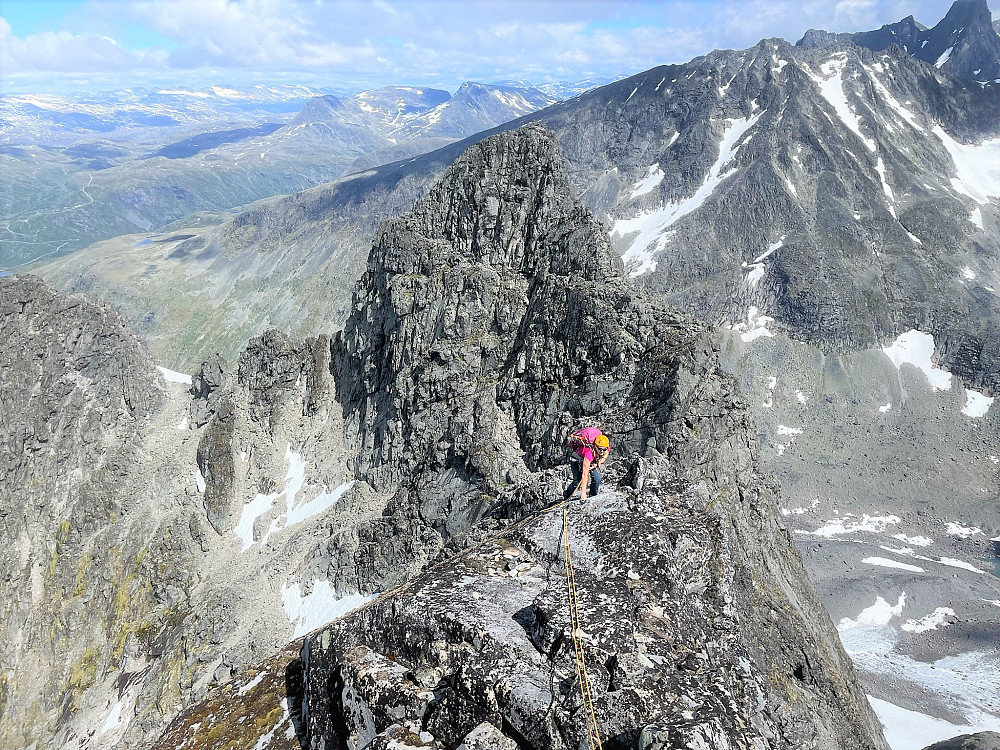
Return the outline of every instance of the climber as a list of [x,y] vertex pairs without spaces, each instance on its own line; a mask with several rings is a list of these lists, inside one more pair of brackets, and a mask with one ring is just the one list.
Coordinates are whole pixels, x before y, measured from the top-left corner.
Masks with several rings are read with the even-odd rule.
[[595,426],[575,431],[570,437],[569,446],[571,452],[570,465],[573,475],[573,481],[564,493],[566,499],[579,492],[581,498],[596,495],[599,490],[601,479],[600,467],[606,462],[610,451],[609,439]]

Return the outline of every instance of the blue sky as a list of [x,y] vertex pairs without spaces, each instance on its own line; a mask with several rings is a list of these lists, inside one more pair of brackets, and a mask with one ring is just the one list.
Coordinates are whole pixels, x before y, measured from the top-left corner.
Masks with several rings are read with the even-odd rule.
[[194,86],[222,83],[291,82],[342,89],[392,84],[432,85],[453,90],[464,80],[490,81],[517,78],[540,82],[635,73],[661,63],[682,62],[716,48],[747,48],[763,37],[781,36],[793,42],[809,27],[838,31],[868,30],[911,14],[929,26],[945,15],[951,0],[675,0],[656,2],[619,0],[407,1],[338,2],[319,0],[0,0],[0,73],[4,90],[40,92],[168,84]]

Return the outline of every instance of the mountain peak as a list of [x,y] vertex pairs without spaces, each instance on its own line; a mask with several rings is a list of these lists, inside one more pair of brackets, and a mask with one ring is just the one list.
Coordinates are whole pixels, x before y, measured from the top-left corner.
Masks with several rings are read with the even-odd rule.
[[920,24],[910,15],[896,23],[884,25],[879,30],[840,34],[811,29],[795,44],[804,47],[828,47],[846,40],[879,52],[895,44],[915,58],[934,64],[938,68],[965,78],[982,82],[1000,79],[1000,39],[986,0],[955,0],[945,16],[937,25],[929,29]]

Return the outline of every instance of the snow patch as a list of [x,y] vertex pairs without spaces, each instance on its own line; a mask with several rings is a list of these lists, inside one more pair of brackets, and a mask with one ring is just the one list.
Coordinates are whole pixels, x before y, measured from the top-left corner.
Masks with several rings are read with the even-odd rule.
[[190,385],[192,381],[191,376],[160,366],[156,366],[161,373],[165,381],[173,383],[178,383]]
[[887,198],[887,205],[893,218],[897,218],[894,205],[894,194],[886,179],[886,172],[884,162],[880,156],[876,163],[876,170],[879,175],[883,190]]
[[179,430],[184,430],[188,429],[189,423],[189,418],[186,414],[185,416],[177,426],[176,429]]
[[629,275],[636,276],[656,268],[653,255],[664,248],[666,240],[662,235],[667,228],[688,214],[700,207],[722,181],[732,174],[735,169],[723,173],[722,169],[735,157],[740,147],[738,143],[742,137],[758,120],[762,113],[746,118],[729,120],[719,145],[719,156],[701,185],[692,196],[649,213],[644,213],[634,218],[617,220],[610,233],[623,238],[632,234],[638,234],[630,243],[622,257],[627,265],[635,264]]
[[875,86],[879,91],[884,101],[903,119],[914,128],[921,131],[925,130],[917,123],[914,114],[901,105],[880,80],[869,70],[870,77]]
[[273,520],[260,541],[261,545],[265,544],[271,534],[285,529],[319,514],[331,507],[354,483],[345,483],[330,492],[324,487],[323,491],[310,500],[303,502],[297,499],[305,483],[305,471],[306,463],[301,456],[293,451],[290,443],[286,447],[285,460],[288,464],[284,487],[279,491],[266,495],[260,494],[244,505],[239,521],[232,532],[242,540],[242,552],[247,551],[254,543],[254,526],[258,518],[268,512],[280,498],[285,497],[285,510]]
[[654,164],[648,168],[647,175],[636,183],[630,196],[630,200],[650,192],[655,187],[664,179],[664,172],[660,169],[659,164]]
[[988,205],[990,196],[1000,196],[1000,138],[985,140],[980,145],[970,145],[962,144],[953,139],[939,124],[933,128],[934,134],[940,139],[954,161],[956,169],[956,177],[951,179],[952,186],[957,191],[971,198],[981,205]]
[[762,337],[773,337],[773,332],[767,329],[767,324],[773,322],[774,318],[760,314],[758,308],[751,306],[748,311],[747,316],[747,322],[726,326],[730,329],[741,333],[741,339],[745,342],[750,342]]
[[946,557],[941,557],[934,561],[935,561],[950,567],[953,567],[965,570],[979,574],[984,574],[986,572],[964,561]]
[[778,434],[783,436],[792,435],[800,435],[804,432],[802,428],[789,427],[784,425],[779,424],[777,430]]
[[844,68],[847,62],[847,53],[839,53],[820,65],[821,75],[814,75],[808,68],[804,68],[809,76],[817,85],[821,94],[833,108],[844,124],[859,137],[870,151],[875,152],[876,148],[876,143],[863,134],[860,128],[860,120],[851,108],[844,91],[842,77]]
[[263,670],[255,676],[251,681],[245,684],[238,689],[238,695],[243,696],[255,687],[267,676],[267,672]]
[[783,246],[784,237],[773,243],[769,244],[768,249],[763,253],[752,261],[753,264],[761,263],[771,255]]
[[900,594],[896,605],[890,605],[882,596],[877,596],[875,603],[861,612],[856,619],[842,618],[838,624],[837,629],[839,633],[863,627],[883,627],[889,624],[892,619],[901,615],[906,602],[906,592]]
[[888,402],[884,405],[879,407],[878,410],[880,413],[884,413],[888,412],[891,408],[892,405],[891,402]]
[[982,723],[977,725],[963,724],[955,724],[914,711],[906,709],[868,695],[868,699],[884,729],[884,735],[888,744],[892,750],[921,750],[928,745],[960,735],[984,731],[988,728],[1000,729],[1000,721]]
[[926,547],[933,544],[933,540],[925,536],[920,535],[911,537],[901,533],[892,535],[892,538],[902,541],[907,544],[908,544],[920,547]]
[[806,404],[809,400],[807,396],[800,390],[796,390],[795,392],[797,400],[801,404]]
[[966,539],[976,535],[982,535],[983,533],[980,527],[969,527],[957,522],[946,522],[946,533],[953,536],[957,536]]
[[777,383],[777,378],[770,375],[765,385],[768,391],[767,400],[761,404],[763,408],[773,408],[773,392]]
[[900,335],[891,345],[882,349],[899,371],[903,363],[914,365],[924,373],[933,390],[950,390],[952,375],[947,371],[937,367],[930,360],[935,350],[933,336],[914,329]]
[[376,598],[378,595],[351,594],[338,598],[328,580],[314,579],[312,592],[303,596],[298,581],[290,584],[283,583],[281,590],[282,604],[289,622],[295,627],[293,638],[298,638],[333,620],[348,614]]
[[123,707],[123,700],[121,699],[115,703],[101,727],[100,732],[103,734],[109,732],[118,727],[121,723],[121,714]]
[[846,534],[865,532],[879,534],[884,533],[889,526],[900,524],[901,518],[895,515],[879,516],[870,516],[865,514],[860,521],[852,521],[846,518],[825,519],[825,525],[812,532],[797,530],[796,533],[806,534],[828,538]]
[[949,60],[954,49],[953,46],[945,50],[939,57],[934,64],[936,68],[940,68]]
[[979,418],[985,415],[994,401],[994,397],[989,397],[974,390],[966,389],[966,402],[962,409],[962,414],[974,418]]
[[911,619],[901,625],[901,629],[908,632],[921,633],[931,630],[935,630],[939,627],[947,624],[946,619],[949,616],[955,616],[955,611],[947,607],[939,607],[932,613],[918,620]]
[[781,511],[782,515],[786,516],[791,515],[803,515],[811,510],[814,510],[819,504],[820,500],[817,498],[807,507],[799,507],[791,509],[782,508]]
[[894,560],[880,557],[869,557],[862,560],[863,563],[884,567],[900,569],[912,572],[917,572],[922,573],[926,570],[917,566],[911,565]]
[[977,226],[981,230],[985,230],[981,210],[978,206],[971,211],[970,216],[970,221]]

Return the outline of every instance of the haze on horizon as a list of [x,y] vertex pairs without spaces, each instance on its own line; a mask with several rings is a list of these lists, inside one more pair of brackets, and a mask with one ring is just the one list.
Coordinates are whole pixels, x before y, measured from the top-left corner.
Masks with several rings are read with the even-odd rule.
[[660,64],[683,62],[717,48],[747,48],[763,38],[780,36],[794,43],[809,27],[841,32],[873,29],[912,14],[928,27],[941,20],[952,0],[671,0],[667,2],[590,0],[496,2],[412,1],[334,2],[307,0],[6,0],[0,6],[0,90],[6,93],[79,93],[129,87],[290,84],[354,90],[392,84],[433,86],[454,91],[463,81],[527,80],[534,83],[629,75]]

